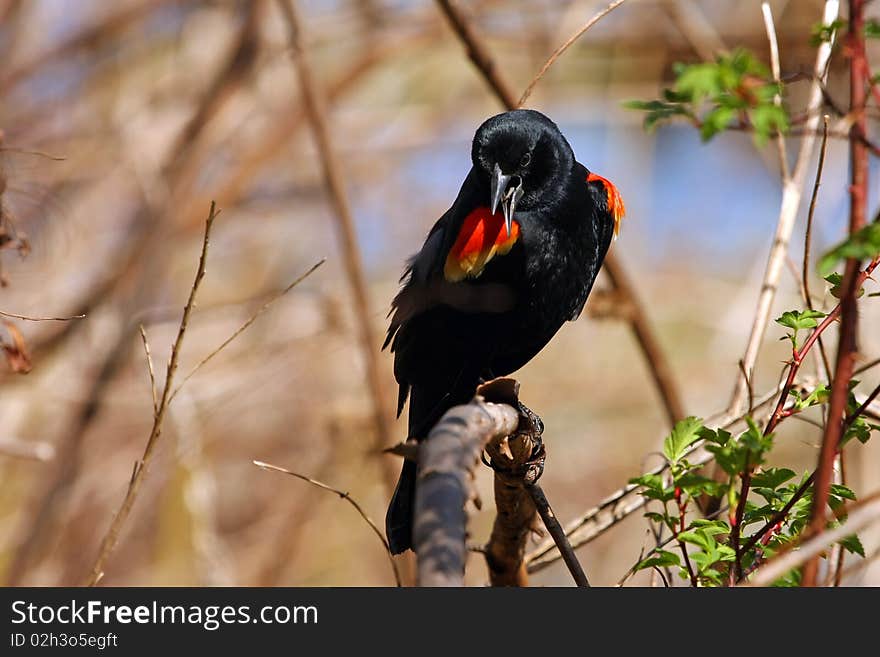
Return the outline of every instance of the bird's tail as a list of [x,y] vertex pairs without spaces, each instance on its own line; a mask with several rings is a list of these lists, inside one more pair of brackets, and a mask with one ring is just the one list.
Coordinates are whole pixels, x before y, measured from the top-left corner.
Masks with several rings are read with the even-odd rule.
[[392,554],[398,554],[412,548],[412,531],[416,477],[416,462],[409,460],[404,460],[402,471],[395,490],[386,515],[386,534]]
[[[386,534],[391,552],[397,554],[413,548],[413,517],[415,506],[415,495],[417,472],[417,465],[415,461],[405,459],[401,474],[386,515]],[[448,391],[449,387],[442,383],[438,385],[416,385],[412,388],[409,401],[409,420],[408,435],[411,440],[422,440],[446,410],[452,405],[454,400]]]

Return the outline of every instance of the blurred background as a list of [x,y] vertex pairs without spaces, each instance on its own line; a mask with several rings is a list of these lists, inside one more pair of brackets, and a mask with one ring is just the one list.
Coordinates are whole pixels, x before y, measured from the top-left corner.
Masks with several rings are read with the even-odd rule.
[[[391,585],[394,580],[376,537],[346,503],[299,480],[255,468],[253,458],[275,463],[350,492],[378,523],[384,518],[392,457],[382,456],[351,290],[278,5],[274,1],[193,0],[0,0],[0,192],[2,227],[0,310],[35,316],[87,316],[68,322],[10,320],[29,350],[31,372],[0,371],[0,577],[6,585],[81,584],[150,435],[153,405],[138,324],[145,326],[160,382],[196,266],[210,199],[221,208],[209,251],[207,273],[181,355],[181,375],[195,366],[265,302],[324,256],[328,261],[190,379],[171,406],[149,475],[105,573],[107,585]],[[768,63],[767,43],[758,0],[630,0],[587,34],[551,68],[528,103],[557,121],[582,163],[619,186],[629,213],[613,248],[630,273],[666,353],[688,414],[707,417],[727,405],[748,335],[782,195],[775,148],[758,149],[748,134],[726,133],[706,145],[688,125],[669,125],[647,135],[626,100],[655,98],[672,77],[672,66],[744,45]],[[304,29],[351,203],[367,284],[369,315],[377,354],[402,265],[453,199],[469,166],[470,140],[480,121],[501,110],[434,2],[386,0],[301,0]],[[540,356],[518,373],[524,401],[544,418],[549,456],[543,486],[562,521],[581,513],[661,459],[657,453],[669,424],[627,323],[596,310],[614,303],[602,278],[583,318],[564,328]],[[515,91],[523,89],[553,49],[603,5],[605,1],[487,0],[461,3]],[[614,585],[653,541],[645,519],[637,513],[579,552],[593,584]],[[822,16],[822,0],[772,0],[784,75],[813,70],[811,30]],[[846,141],[831,140],[816,218],[815,252],[842,239],[848,210]],[[808,422],[784,422],[773,459],[800,471],[815,467],[820,431]],[[862,496],[880,488],[880,444],[848,447],[848,483]],[[781,327],[770,325],[754,380],[757,393],[773,387],[788,352]],[[880,355],[880,305],[865,302],[860,345],[867,361]],[[493,517],[490,471],[482,467],[478,482],[485,504],[473,517],[473,542],[486,540]],[[834,53],[828,91],[844,106],[848,95],[845,59]],[[773,316],[802,305],[794,276],[785,271]],[[389,353],[377,356],[388,416],[396,393]],[[533,576],[536,585],[570,584],[560,565]],[[880,565],[855,571],[850,584],[880,584]],[[800,268],[806,201],[793,239],[792,262]],[[808,82],[793,82],[786,91],[792,108],[802,108]],[[482,558],[474,554],[467,580],[478,586],[487,579]],[[878,205],[876,160],[872,161],[870,212]],[[880,531],[861,536],[869,554],[880,544]],[[391,424],[394,441],[405,437],[405,421]],[[877,367],[861,377],[867,386],[878,382]],[[787,140],[792,158],[799,140]]]

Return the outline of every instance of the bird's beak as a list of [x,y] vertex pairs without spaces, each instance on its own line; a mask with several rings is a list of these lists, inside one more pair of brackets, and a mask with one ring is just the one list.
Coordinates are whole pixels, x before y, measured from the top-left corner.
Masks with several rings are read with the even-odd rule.
[[495,214],[500,204],[504,215],[507,236],[511,235],[513,217],[516,205],[523,194],[521,183],[510,190],[510,184],[514,176],[503,174],[500,166],[496,163],[494,169],[494,174],[491,183],[491,213]]

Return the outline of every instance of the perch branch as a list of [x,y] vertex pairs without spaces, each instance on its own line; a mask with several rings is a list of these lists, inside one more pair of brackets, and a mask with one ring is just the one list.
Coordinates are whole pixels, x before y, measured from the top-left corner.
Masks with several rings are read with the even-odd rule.
[[543,429],[540,419],[520,404],[518,397],[519,384],[512,379],[497,379],[479,387],[476,393],[487,401],[507,404],[521,409],[517,431],[514,435],[487,443],[488,463],[495,473],[495,496],[497,513],[490,540],[484,552],[492,586],[526,586],[528,581],[524,557],[526,540],[534,524],[536,509],[559,550],[576,584],[581,587],[588,587],[589,583],[579,562],[541,487],[537,483],[543,471],[546,454],[541,436]]
[[414,547],[418,562],[418,582],[420,586],[462,586],[467,553],[466,544],[466,502],[474,497],[472,483],[480,455],[489,441],[504,439],[516,430],[519,420],[517,412],[506,404],[487,403],[478,397],[471,404],[452,407],[439,421],[420,445],[414,517]]

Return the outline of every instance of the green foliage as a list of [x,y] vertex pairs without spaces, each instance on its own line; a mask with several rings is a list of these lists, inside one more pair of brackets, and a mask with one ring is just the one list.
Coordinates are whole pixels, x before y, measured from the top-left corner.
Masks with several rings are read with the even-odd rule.
[[840,30],[842,28],[846,26],[847,22],[841,19],[838,19],[829,24],[818,23],[813,26],[810,42],[814,47],[826,42],[831,41]]
[[773,438],[772,434],[765,436],[749,417],[748,419],[749,427],[737,440],[729,440],[724,444],[709,444],[705,448],[714,455],[717,463],[726,473],[732,477],[763,463],[765,453],[771,448]]
[[679,556],[674,553],[664,550],[657,550],[653,555],[645,559],[638,564],[635,569],[638,570],[655,567],[668,567],[681,565]]
[[841,260],[852,258],[859,260],[870,260],[880,255],[880,222],[873,222],[850,236],[832,249],[822,257],[818,264],[818,272],[824,277],[830,275]]
[[867,38],[876,39],[880,39],[880,22],[876,19],[870,19],[866,21],[864,33]]
[[773,133],[788,131],[790,121],[787,111],[775,102],[775,97],[782,92],[780,85],[773,81],[767,69],[748,50],[739,49],[731,54],[719,56],[714,63],[676,64],[674,68],[676,79],[672,88],[664,91],[662,100],[642,101],[630,101],[623,105],[628,108],[645,112],[644,124],[645,130],[653,130],[657,125],[682,116],[699,128],[702,139],[706,142],[716,135],[734,126],[751,129],[758,144],[762,146]]
[[841,540],[839,543],[844,549],[853,554],[856,554],[865,559],[865,553],[864,548],[858,536],[856,535],[851,535]]
[[[634,567],[635,571],[653,568],[674,569],[683,580],[696,581],[701,586],[722,586],[727,584],[736,558],[736,551],[730,521],[719,519],[694,518],[688,525],[686,521],[695,500],[705,494],[717,497],[727,497],[730,510],[737,506],[743,474],[751,471],[751,498],[746,501],[740,528],[741,568],[747,572],[800,538],[810,519],[812,503],[812,487],[803,488],[808,475],[798,478],[794,470],[783,467],[760,469],[773,447],[773,434],[765,435],[755,422],[747,417],[747,429],[736,437],[721,429],[708,429],[698,418],[690,417],[678,422],[664,442],[664,453],[670,464],[668,475],[647,474],[629,481],[642,488],[641,493],[647,500],[660,504],[659,510],[649,510],[643,516],[662,527],[688,556],[687,561],[674,551],[658,547]],[[687,462],[686,452],[700,440],[728,476],[728,480],[719,482],[700,473],[701,465]],[[829,391],[827,385],[820,385],[808,393],[795,395],[794,409],[800,411],[826,402]],[[827,504],[837,512],[849,501],[856,499],[853,490],[839,484],[832,484]],[[864,551],[857,536],[850,536],[839,542],[845,549],[857,555]],[[793,571],[776,581],[775,586],[795,586],[799,584],[800,573]],[[782,521],[777,522],[777,516],[791,502],[791,507]],[[765,532],[754,537],[755,545],[743,550],[759,530]],[[855,398],[851,393],[849,413],[855,409]]]
[[786,311],[774,321],[781,325],[790,328],[793,332],[784,336],[790,340],[794,349],[798,349],[798,343],[797,338],[799,330],[811,329],[818,326],[817,320],[825,317],[827,315],[822,312],[808,309],[803,311],[798,310]]

